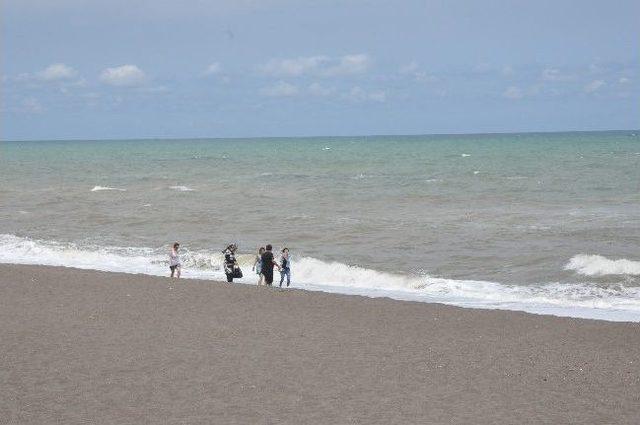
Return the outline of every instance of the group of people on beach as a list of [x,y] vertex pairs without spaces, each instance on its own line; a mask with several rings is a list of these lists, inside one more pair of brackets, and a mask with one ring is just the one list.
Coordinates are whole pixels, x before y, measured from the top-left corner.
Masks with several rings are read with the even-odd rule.
[[[258,276],[258,286],[272,286],[274,278],[274,268],[278,269],[280,273],[280,281],[279,286],[281,287],[286,277],[286,286],[289,287],[291,280],[291,264],[289,256],[289,249],[285,247],[281,251],[281,255],[278,262],[274,256],[272,244],[268,244],[264,247],[260,247],[253,263],[252,269]],[[223,252],[224,256],[223,268],[226,276],[227,282],[232,283],[234,279],[242,278],[243,274],[236,258],[237,244],[229,244]],[[175,241],[169,254],[169,266],[172,278],[180,278],[181,272],[181,264],[178,251],[180,247],[179,243]]]

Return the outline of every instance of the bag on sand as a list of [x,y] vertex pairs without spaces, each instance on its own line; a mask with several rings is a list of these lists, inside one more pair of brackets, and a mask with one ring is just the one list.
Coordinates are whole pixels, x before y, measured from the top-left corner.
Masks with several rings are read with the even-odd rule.
[[243,274],[240,268],[239,267],[235,267],[233,271],[233,278],[242,278],[243,276]]

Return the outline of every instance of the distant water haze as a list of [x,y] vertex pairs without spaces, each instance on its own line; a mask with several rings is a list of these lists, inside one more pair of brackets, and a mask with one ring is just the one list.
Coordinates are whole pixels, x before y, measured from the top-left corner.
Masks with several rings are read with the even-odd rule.
[[442,136],[393,136],[330,138],[7,142],[0,144],[0,227],[1,261],[60,265],[166,275],[166,252],[173,241],[182,242],[186,277],[219,278],[219,252],[230,242],[238,243],[249,284],[251,256],[264,243],[290,247],[293,261],[293,281],[304,287],[374,295],[395,293],[400,298],[426,298],[460,305],[518,309],[624,320],[640,320],[640,136],[634,131],[613,132]]

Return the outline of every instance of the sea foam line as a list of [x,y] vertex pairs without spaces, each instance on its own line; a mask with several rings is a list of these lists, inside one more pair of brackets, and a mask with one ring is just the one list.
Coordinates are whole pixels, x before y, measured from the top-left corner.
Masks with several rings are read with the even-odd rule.
[[[416,276],[395,274],[334,262],[327,262],[311,257],[294,258],[292,260],[292,275],[294,287],[309,290],[447,304],[475,308],[516,310],[536,313],[619,321],[631,321],[640,322],[640,288],[617,284],[605,287],[592,283],[547,283],[535,285],[507,285],[495,282],[468,280],[457,280],[427,276]],[[0,263],[49,265],[108,271],[164,276],[168,274],[168,248],[81,246],[75,244],[31,239],[0,233]],[[224,280],[222,265],[223,258],[221,252],[187,251],[181,253],[184,278]],[[246,275],[239,283],[255,284],[257,277],[251,271],[252,255],[241,255],[238,260]]]

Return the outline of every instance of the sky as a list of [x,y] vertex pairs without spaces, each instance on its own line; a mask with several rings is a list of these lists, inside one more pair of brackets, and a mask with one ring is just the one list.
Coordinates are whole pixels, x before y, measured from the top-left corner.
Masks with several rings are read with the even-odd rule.
[[0,0],[2,9],[0,139],[6,140],[234,137],[458,133],[640,129],[640,1],[492,0],[419,1],[197,0],[168,1],[158,0]]

